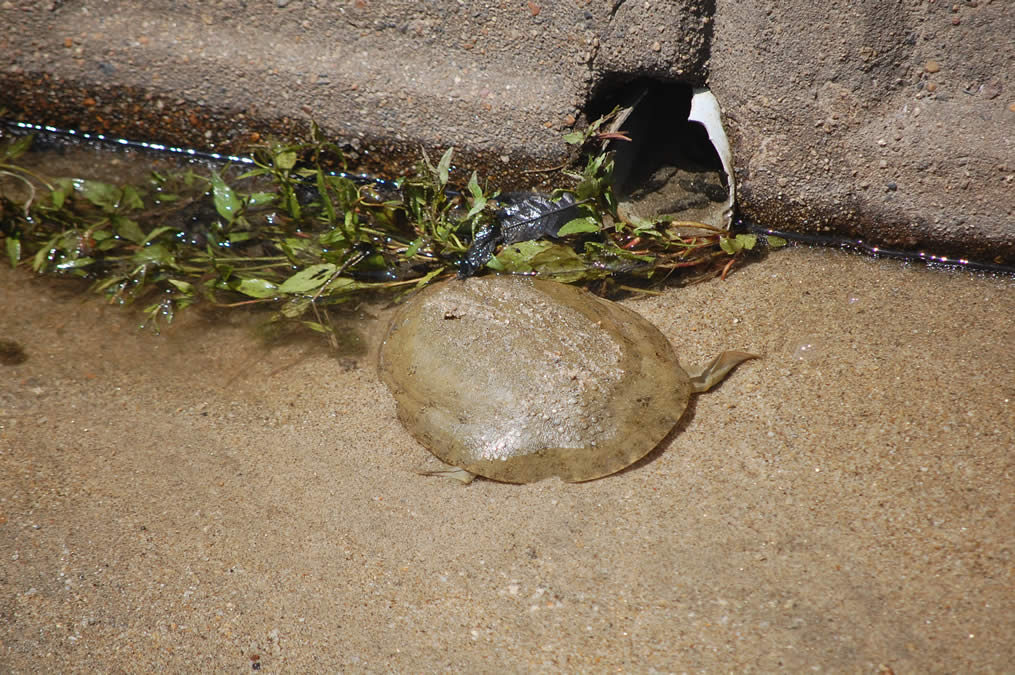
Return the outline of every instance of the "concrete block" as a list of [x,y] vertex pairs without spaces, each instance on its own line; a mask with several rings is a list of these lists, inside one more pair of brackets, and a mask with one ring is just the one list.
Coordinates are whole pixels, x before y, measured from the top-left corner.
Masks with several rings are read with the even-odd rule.
[[969,254],[1012,264],[1015,255],[1015,14],[1001,2],[926,3],[866,1],[836,2],[718,0],[708,84],[724,106],[738,170],[742,213],[755,221],[791,230],[845,233],[896,246]]
[[417,0],[133,2],[125,0],[1,0],[0,5],[0,107],[24,120],[229,152],[269,133],[291,138],[305,130],[312,118],[344,146],[355,169],[390,175],[409,172],[422,146],[434,150],[455,145],[457,161],[508,187],[535,186],[545,175],[525,171],[559,164],[568,155],[560,134],[609,102],[613,94],[634,80],[708,84],[723,105],[738,171],[741,211],[747,218],[780,228],[861,236],[889,244],[975,254],[1010,263],[1015,257],[1015,49],[1015,17],[999,0],[951,3],[725,0],[422,2]]

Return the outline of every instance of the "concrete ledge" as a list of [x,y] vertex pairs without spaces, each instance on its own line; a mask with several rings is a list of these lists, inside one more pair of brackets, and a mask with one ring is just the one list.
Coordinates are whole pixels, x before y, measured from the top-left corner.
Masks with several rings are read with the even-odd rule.
[[458,147],[457,160],[512,188],[541,179],[525,170],[559,164],[568,152],[559,136],[623,85],[639,77],[710,85],[725,110],[741,186],[740,208],[747,218],[786,229],[851,234],[890,244],[974,255],[1010,264],[1015,258],[1015,86],[1010,36],[1015,33],[1015,17],[996,0],[952,6],[833,2],[817,4],[796,0],[770,8],[759,0],[516,2],[309,1],[244,3],[230,0],[134,3],[124,0],[0,1],[0,51],[7,57],[0,73],[0,106],[28,121],[227,151],[270,133],[288,138],[302,133],[313,118],[344,146],[357,169],[391,175],[408,171],[420,148]]
[[945,253],[970,253],[1011,265],[1015,258],[1015,58],[1010,37],[1015,34],[1015,15],[1000,2],[917,4],[873,2],[783,3],[777,7],[754,1],[719,0],[709,84],[726,109],[740,175],[742,212],[768,225],[813,232],[842,232],[906,248],[928,247]]

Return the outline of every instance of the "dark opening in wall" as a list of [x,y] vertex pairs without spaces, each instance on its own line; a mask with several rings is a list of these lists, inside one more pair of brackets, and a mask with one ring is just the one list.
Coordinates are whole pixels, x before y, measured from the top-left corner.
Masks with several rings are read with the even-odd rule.
[[588,119],[594,120],[618,107],[631,110],[620,128],[632,141],[614,140],[609,147],[615,154],[614,185],[618,198],[633,214],[644,218],[665,217],[703,222],[720,226],[713,214],[724,205],[728,195],[728,185],[722,162],[703,125],[688,119],[694,90],[688,84],[641,78],[611,86],[608,78],[596,91],[586,110]]

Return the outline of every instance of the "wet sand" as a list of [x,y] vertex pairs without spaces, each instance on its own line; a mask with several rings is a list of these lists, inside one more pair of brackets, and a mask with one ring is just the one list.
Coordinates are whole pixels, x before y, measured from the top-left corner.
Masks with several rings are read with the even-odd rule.
[[24,343],[30,358],[21,365],[0,365],[0,671],[125,672],[548,671],[691,671],[1004,672],[1015,662],[1015,282],[818,251],[789,250],[748,266],[727,279],[627,302],[666,332],[686,362],[702,361],[726,347],[756,351],[765,358],[744,364],[716,390],[697,398],[675,433],[645,461],[618,475],[584,484],[542,483],[521,487],[480,480],[468,486],[415,474],[430,458],[396,421],[394,404],[373,366],[377,322],[362,321],[339,354],[314,336],[265,347],[252,337],[248,314],[190,315],[160,335],[136,331],[139,316],[63,285],[0,265],[0,337]]

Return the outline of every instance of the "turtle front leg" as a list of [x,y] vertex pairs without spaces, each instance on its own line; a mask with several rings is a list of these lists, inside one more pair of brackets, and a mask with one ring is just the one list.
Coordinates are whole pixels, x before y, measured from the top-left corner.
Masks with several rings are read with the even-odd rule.
[[476,475],[461,468],[446,464],[443,464],[443,468],[428,470],[417,470],[417,474],[429,476],[438,476],[455,479],[459,481],[463,484],[468,484],[472,482]]
[[722,380],[738,365],[744,361],[761,357],[757,355],[738,351],[724,351],[704,367],[687,369],[692,389],[696,393],[705,392]]

